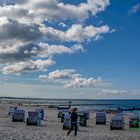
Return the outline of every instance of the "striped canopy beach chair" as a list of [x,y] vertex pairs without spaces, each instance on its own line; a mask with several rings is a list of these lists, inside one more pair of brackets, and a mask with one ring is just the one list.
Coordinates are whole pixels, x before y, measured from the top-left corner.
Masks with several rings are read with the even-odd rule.
[[112,116],[110,124],[110,129],[113,130],[115,129],[120,130],[124,130],[125,125],[124,124],[124,120],[122,115],[116,115]]
[[64,120],[63,125],[63,129],[70,129],[71,127],[71,114],[64,114]]
[[89,109],[83,108],[78,108],[78,112],[81,113],[85,113],[86,119],[89,119]]
[[18,109],[17,107],[13,106],[9,106],[9,108],[8,115],[11,116],[15,113],[13,112]]
[[78,111],[77,113],[80,119],[80,124],[79,122],[80,126],[85,126],[86,128],[87,124],[87,114],[84,112],[80,112]]
[[25,111],[23,110],[18,109],[14,110],[14,112],[12,116],[12,121],[15,122],[24,122],[25,120]]
[[28,114],[28,116],[26,120],[26,124],[29,125],[33,125],[40,126],[41,124],[41,119],[39,119],[39,112],[33,111],[29,111]]
[[35,111],[39,113],[39,119],[43,120],[44,118],[44,109],[39,108],[35,110]]
[[58,111],[58,118],[62,118],[63,116],[64,111],[65,112],[69,112],[69,106],[59,106],[57,107]]
[[96,112],[96,124],[106,124],[106,113],[104,112]]
[[138,115],[134,113],[130,113],[132,114],[129,114],[129,120],[130,118],[129,123],[129,127],[132,128],[138,128],[139,126],[139,124],[140,120]]

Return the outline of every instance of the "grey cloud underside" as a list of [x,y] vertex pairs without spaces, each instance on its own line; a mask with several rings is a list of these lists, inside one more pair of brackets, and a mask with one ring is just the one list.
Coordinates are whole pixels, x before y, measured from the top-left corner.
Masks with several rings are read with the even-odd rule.
[[34,24],[33,25],[29,25],[21,23],[20,23],[17,21],[10,19],[1,18],[1,20],[5,20],[6,21],[2,21],[6,23],[2,23],[0,26],[0,41],[3,41],[11,39],[17,39],[25,41],[28,41],[35,40],[42,36],[42,34],[39,29],[39,26]]
[[36,56],[36,54],[32,53],[31,53],[35,48],[39,51],[40,49],[38,45],[30,44],[26,45],[17,46],[19,45],[15,46],[10,46],[10,50],[9,47],[9,46],[5,48],[3,47],[4,48],[0,48],[0,62],[3,63],[11,62],[15,62],[23,60],[27,60],[32,57]]
[[53,56],[57,54],[72,54],[78,52],[83,52],[84,50],[84,48],[79,44],[69,47],[68,47],[61,45],[50,45],[46,43],[39,43],[38,45],[32,44],[23,45],[19,46],[19,44],[15,44],[15,46],[9,46],[5,48],[4,47],[0,48],[0,61],[1,63],[14,62],[26,60],[34,58],[36,59],[39,58],[48,59],[48,58]]

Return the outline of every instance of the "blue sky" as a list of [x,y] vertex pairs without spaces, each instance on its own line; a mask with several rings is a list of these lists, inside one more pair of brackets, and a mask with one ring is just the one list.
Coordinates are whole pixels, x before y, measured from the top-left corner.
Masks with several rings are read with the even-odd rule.
[[[13,4],[8,1],[1,0],[0,9],[0,36],[0,96],[36,97],[51,98],[75,98],[98,99],[106,99],[110,98],[117,99],[121,98],[126,99],[140,98],[140,90],[139,86],[140,80],[140,54],[139,56],[140,48],[140,4],[139,0],[99,0],[95,1],[89,0],[80,0],[75,2],[74,0],[63,0],[59,1],[53,0],[42,0],[39,2],[35,0],[31,3],[27,0],[22,3],[17,3],[13,0]],[[5,7],[9,7],[10,10],[8,11]],[[15,13],[11,10],[15,9]],[[33,14],[29,14],[31,10]],[[9,11],[13,12],[12,15]]]

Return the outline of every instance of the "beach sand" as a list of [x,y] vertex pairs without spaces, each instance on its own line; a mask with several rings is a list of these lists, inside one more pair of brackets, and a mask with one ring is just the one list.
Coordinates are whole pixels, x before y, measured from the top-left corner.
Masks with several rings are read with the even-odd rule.
[[[80,127],[80,131],[78,131],[78,133],[77,137],[74,136],[74,132],[72,132],[68,137],[67,134],[67,130],[63,130],[62,128],[62,124],[59,118],[57,118],[57,109],[52,109],[45,107],[41,107],[45,109],[45,118],[43,122],[42,123],[41,127],[37,126],[27,126],[26,123],[18,122],[12,122],[11,118],[8,116],[8,112],[9,104],[5,104],[1,103],[0,106],[0,140],[140,140],[140,131],[130,131],[128,128],[128,118],[126,115],[125,120],[126,125],[125,127],[125,131],[117,130],[115,130],[111,131],[109,126],[110,122],[111,114],[107,114],[107,124],[105,125],[95,125],[95,113],[93,112],[90,113],[90,120],[89,118],[87,127]],[[31,111],[38,107],[32,106],[22,106],[18,108],[21,108],[27,110],[25,111],[31,110]]]

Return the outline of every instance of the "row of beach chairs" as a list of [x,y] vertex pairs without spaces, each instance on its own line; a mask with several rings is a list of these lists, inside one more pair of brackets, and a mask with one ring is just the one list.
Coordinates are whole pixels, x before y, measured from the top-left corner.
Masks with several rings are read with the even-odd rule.
[[44,118],[44,109],[39,109],[41,108],[34,110],[36,111],[30,111],[29,110],[28,115],[29,116],[25,117],[25,110],[18,109],[17,107],[11,106],[9,108],[9,113],[8,111],[9,116],[11,116],[13,122],[26,122],[27,125],[36,125],[40,126],[41,124],[41,120],[45,119]]
[[[66,106],[62,107],[64,106],[59,106],[58,109],[58,118],[61,118],[61,122],[63,123],[63,128],[67,128],[68,127],[69,128],[71,123],[70,122],[71,115],[69,109],[70,108]],[[78,125],[81,126],[85,126],[86,128],[87,124],[87,120],[89,119],[89,110],[85,109],[78,109],[78,112],[77,113],[79,118],[78,119]]]
[[[26,122],[27,125],[36,125],[40,126],[41,124],[41,122],[44,118],[44,109],[38,108],[34,111],[28,111],[27,117],[26,118],[26,114],[25,110],[23,110],[13,106],[11,106],[9,107],[9,111],[8,113],[11,117],[13,122]],[[58,118],[61,118],[61,122],[63,122],[63,129],[69,129],[71,126],[71,115],[69,111],[69,108],[66,109],[66,107],[64,108],[60,107],[62,108],[58,108]],[[124,118],[122,113],[117,113],[113,115],[110,122],[110,129],[113,130],[115,129],[124,130],[125,127]],[[87,126],[87,121],[89,118],[89,110],[85,109],[78,109],[78,120],[77,124],[79,129],[79,126]],[[129,127],[132,128],[140,128],[140,114],[132,113],[130,114],[129,115]],[[95,119],[96,124],[103,124],[105,125],[107,121],[106,112],[96,112],[96,116]]]
[[[114,114],[111,118],[110,125],[110,130],[124,130],[125,128],[124,116],[123,113],[118,113]],[[60,108],[59,106],[58,111],[58,118],[61,118],[61,122],[63,122],[63,129],[69,129],[71,126],[71,114],[69,112],[69,108],[62,108],[64,107]],[[87,120],[89,119],[89,110],[79,109],[81,110],[78,110],[79,121],[77,122],[78,126],[85,126],[86,128],[87,124]],[[132,128],[140,128],[140,114],[137,114],[133,113],[130,115],[129,113],[129,127]],[[102,124],[105,125],[107,121],[106,112],[96,112],[95,122],[98,126],[98,124]]]

